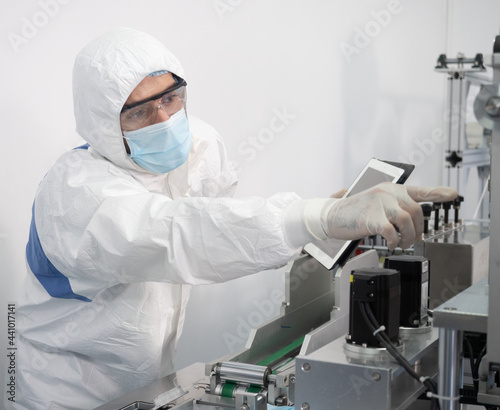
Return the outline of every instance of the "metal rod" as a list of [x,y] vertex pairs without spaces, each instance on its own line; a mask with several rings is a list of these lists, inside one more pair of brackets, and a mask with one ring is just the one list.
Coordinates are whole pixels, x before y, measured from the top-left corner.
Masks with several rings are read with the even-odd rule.
[[234,382],[240,382],[263,386],[268,386],[268,377],[271,373],[270,367],[242,363],[232,362],[223,362],[218,364],[216,370],[222,380],[228,380]]
[[466,63],[464,64],[471,63],[475,63],[476,61],[476,59],[472,58],[446,58],[446,60],[445,60],[447,64],[462,63]]
[[440,406],[440,410],[460,410],[459,396],[460,378],[460,360],[461,352],[462,332],[454,329],[439,328],[439,370],[438,391]]
[[[465,116],[465,109],[463,101],[463,90],[464,86],[463,75],[461,74],[459,78],[459,94],[458,111],[459,109],[458,116],[458,121],[457,144],[457,152],[461,152],[461,144],[463,128],[462,126],[463,120],[463,116]],[[457,186],[457,189],[459,189],[459,186]]]
[[448,111],[448,144],[448,151],[451,152],[452,130],[453,105],[453,88],[454,86],[453,77],[452,75],[448,77],[449,83]]
[[[490,190],[490,237],[488,290],[489,294],[489,308],[487,333],[488,335],[487,341],[488,359],[488,363],[500,363],[500,349],[498,349],[500,341],[500,330],[498,324],[498,314],[500,307],[500,255],[498,248],[500,241],[500,130],[497,129],[493,131],[491,146],[491,167]],[[500,83],[500,52],[493,54],[493,82],[497,84]],[[498,44],[498,37],[494,44]]]

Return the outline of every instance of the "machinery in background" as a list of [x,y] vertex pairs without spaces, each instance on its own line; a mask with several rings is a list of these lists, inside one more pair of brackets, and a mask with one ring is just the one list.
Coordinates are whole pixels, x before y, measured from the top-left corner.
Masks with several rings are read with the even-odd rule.
[[431,136],[435,141],[446,142],[445,153],[445,169],[443,183],[448,186],[452,186],[469,199],[469,207],[478,204],[476,209],[469,208],[465,210],[468,219],[488,219],[488,200],[487,183],[490,173],[490,167],[489,144],[491,140],[491,127],[485,125],[475,114],[473,107],[475,99],[482,87],[486,84],[491,83],[491,74],[485,66],[483,54],[478,54],[473,58],[467,58],[460,53],[457,58],[448,58],[443,53],[438,59],[435,71],[447,75],[447,105],[445,115],[445,130],[435,130],[436,135]]
[[363,342],[366,330],[357,310],[354,314],[351,295],[353,282],[370,286],[370,275],[377,273],[375,292],[371,292],[378,302],[373,309],[380,321],[390,320],[392,338],[398,341],[401,355],[414,366],[418,366],[432,380],[437,376],[437,330],[433,329],[421,307],[427,292],[428,273],[424,258],[411,258],[411,265],[419,264],[423,270],[420,274],[411,273],[414,284],[408,288],[414,297],[415,288],[421,291],[411,316],[417,318],[419,325],[400,329],[399,271],[389,269],[393,276],[388,281],[384,279],[384,269],[379,268],[379,257],[372,249],[351,259],[341,268],[331,272],[309,255],[304,255],[289,266],[286,275],[286,298],[279,316],[251,333],[246,348],[238,353],[219,358],[203,366],[197,364],[98,408],[100,410],[121,409],[235,409],[239,410],[266,409],[268,405],[323,409],[365,408],[367,402],[373,403],[376,409],[409,408],[428,388],[422,384],[414,382],[404,369],[387,354],[385,348]]
[[[427,297],[428,263],[424,258],[403,257],[392,262],[403,270],[377,268],[352,270],[350,324],[348,334],[305,356],[298,356],[296,364],[296,409],[364,409],[369,407],[377,409],[406,409],[431,408],[431,403],[423,394],[430,388],[436,394],[435,380],[438,369],[438,343],[437,332],[427,320],[427,309],[423,312],[421,308]],[[418,294],[418,303],[412,303],[412,312],[406,317],[408,305],[399,302],[409,297],[414,300],[415,290]],[[402,281],[406,281],[410,286],[400,287]],[[401,321],[412,326],[401,326]],[[404,288],[404,294],[398,291]]]
[[[280,315],[252,332],[245,348],[241,352],[220,358],[204,365],[196,364],[98,408],[102,410],[147,409],[212,409],[263,410],[269,406],[290,406],[303,410],[346,409],[411,410],[436,408],[438,399],[441,410],[458,410],[463,402],[500,405],[500,331],[496,316],[500,309],[500,255],[498,251],[500,230],[500,128],[500,38],[496,40],[493,56],[483,59],[494,67],[493,85],[482,85],[474,103],[479,123],[492,132],[482,131],[483,135],[491,134],[490,227],[485,223],[462,223],[457,214],[453,221],[448,220],[451,208],[458,212],[460,202],[448,204],[425,204],[426,239],[410,250],[401,251],[399,256],[390,255],[378,238],[367,238],[360,248],[363,252],[347,261],[343,266],[331,271],[307,254],[289,265],[286,275],[286,296]],[[463,163],[469,154],[458,148],[453,150]],[[442,57],[443,70],[452,61]],[[464,361],[463,344],[469,357]]]
[[332,272],[311,256],[305,254],[288,266],[286,273],[286,296],[279,316],[251,332],[246,347],[240,352],[219,358],[201,368],[197,365],[183,370],[98,408],[100,410],[169,408],[176,409],[201,409],[220,408],[247,409],[265,409],[268,403],[275,405],[290,405],[294,403],[296,386],[295,363],[297,355],[307,355],[347,333],[349,324],[349,296],[350,276],[348,272],[357,268],[378,266],[378,254],[374,251],[370,251],[349,260],[343,267]]
[[[397,255],[387,255],[387,248],[363,245],[364,251],[334,271],[326,269],[323,264],[306,254],[288,266],[286,274],[286,297],[279,316],[251,332],[245,349],[238,353],[225,356],[204,365],[195,365],[99,408],[100,410],[170,408],[175,409],[266,409],[268,404],[306,409],[364,409],[369,402],[378,410],[431,408],[430,401],[424,396],[429,387],[417,381],[387,351],[375,338],[362,316],[358,301],[369,302],[377,320],[388,328],[387,333],[401,356],[422,375],[437,382],[439,355],[439,330],[433,327],[426,307],[432,303],[432,289],[437,287],[440,294],[452,297],[459,289],[449,289],[447,282],[467,287],[472,283],[454,281],[455,273],[443,268],[443,282],[434,281],[433,264],[445,263],[469,247],[473,256],[475,249],[484,248],[488,251],[487,229],[479,241],[467,242],[469,225],[464,225],[456,212],[452,223],[437,205],[428,205],[436,209],[425,218],[435,223],[431,229],[427,223],[426,239],[420,246]],[[484,267],[473,263],[477,255],[461,267],[465,278],[474,281],[485,275]],[[436,257],[429,250],[436,250],[437,259],[432,260],[426,256]],[[364,243],[379,241],[377,238],[367,238]],[[418,248],[429,255],[419,254]],[[394,274],[385,275],[387,269]]]
[[[459,223],[451,227],[430,231],[425,236],[424,240],[414,245],[414,254],[427,258],[430,262],[432,273],[430,278],[429,307],[432,310],[477,282],[487,277],[488,271],[488,258],[490,247],[490,239],[489,224],[482,221],[477,222]],[[438,213],[439,208],[433,212]]]
[[[454,410],[459,408],[459,402],[462,373],[462,341],[465,332],[478,332],[487,336],[486,353],[483,357],[472,358],[474,383],[478,391],[478,402],[496,406],[500,405],[500,390],[498,380],[500,365],[500,331],[497,315],[500,310],[500,255],[498,251],[500,234],[500,155],[500,36],[496,36],[492,55],[485,58],[485,63],[493,68],[493,80],[491,84],[483,84],[480,89],[474,102],[474,112],[480,124],[491,131],[490,154],[491,177],[489,182],[490,194],[490,250],[488,260],[488,278],[472,286],[443,304],[434,310],[435,324],[440,327],[439,344],[440,344],[439,391],[442,396],[441,405],[442,410]],[[473,349],[469,349],[473,354]]]
[[389,251],[382,236],[374,236],[365,238],[359,249],[364,251],[372,249],[377,251],[381,260],[394,254],[422,256],[428,259],[432,268],[429,290],[429,306],[431,310],[488,276],[488,258],[490,246],[490,231],[488,222],[482,220],[464,222],[459,215],[460,205],[464,198],[460,196],[456,201],[445,203],[422,203],[424,218],[424,239],[411,248],[404,250]]

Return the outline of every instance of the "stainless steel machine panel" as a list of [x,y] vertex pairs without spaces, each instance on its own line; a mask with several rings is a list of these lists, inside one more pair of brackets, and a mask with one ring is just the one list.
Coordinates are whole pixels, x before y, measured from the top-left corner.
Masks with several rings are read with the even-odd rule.
[[423,256],[430,260],[430,283],[429,308],[433,309],[458,294],[487,276],[488,272],[489,238],[489,225],[478,223],[470,223],[458,227],[454,229],[439,233],[416,244],[415,249],[415,255]]
[[[409,408],[425,390],[424,386],[413,379],[385,352],[377,355],[357,354],[345,350],[345,338],[340,338],[309,355],[296,357],[296,395],[295,408],[310,410],[336,409],[365,410],[369,408],[380,410],[392,410]],[[414,365],[419,374],[431,377],[436,377],[438,365],[437,361],[438,353],[437,346],[438,334],[436,328],[426,333],[417,333],[405,339],[403,356]]]

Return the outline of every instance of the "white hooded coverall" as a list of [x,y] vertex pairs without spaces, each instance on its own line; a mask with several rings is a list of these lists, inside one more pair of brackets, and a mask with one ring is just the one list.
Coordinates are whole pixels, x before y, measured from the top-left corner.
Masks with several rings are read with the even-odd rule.
[[16,403],[6,403],[19,409],[91,409],[172,372],[175,348],[182,329],[190,285],[221,282],[282,265],[298,256],[302,248],[289,245],[283,215],[284,208],[299,197],[292,193],[277,194],[269,198],[231,199],[237,180],[228,162],[222,140],[212,127],[189,114],[189,122],[194,141],[188,161],[168,174],[154,174],[139,167],[128,157],[123,143],[119,116],[121,108],[134,88],[150,73],[165,69],[184,78],[184,72],[178,61],[160,42],[141,32],[120,27],[89,43],[76,57],[73,75],[74,104],[77,132],[89,144],[62,155],[43,178],[36,193],[26,255],[28,271],[17,312],[18,328],[17,386]]

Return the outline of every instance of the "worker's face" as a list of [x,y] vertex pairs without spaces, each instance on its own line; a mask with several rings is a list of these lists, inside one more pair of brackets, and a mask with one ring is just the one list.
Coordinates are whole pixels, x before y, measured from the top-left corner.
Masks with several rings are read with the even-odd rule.
[[[147,76],[139,83],[131,93],[125,103],[125,105],[133,104],[134,103],[145,100],[171,87],[176,83],[171,73],[167,73],[159,76]],[[163,122],[169,119],[170,117],[163,109],[159,109],[156,114],[155,123]],[[130,150],[125,139],[123,140],[128,154],[130,154]]]

